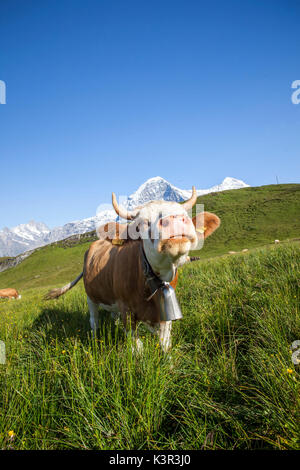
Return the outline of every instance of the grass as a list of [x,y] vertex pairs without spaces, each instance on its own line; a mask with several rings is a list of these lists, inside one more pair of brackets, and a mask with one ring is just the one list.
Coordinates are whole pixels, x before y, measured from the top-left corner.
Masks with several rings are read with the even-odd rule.
[[45,286],[56,286],[62,283],[68,282],[75,277],[82,271],[83,265],[83,259],[85,251],[89,248],[90,243],[77,244],[71,248],[65,248],[61,246],[49,245],[39,249],[15,267],[7,270],[0,273],[0,288],[4,288],[8,286],[12,286],[18,290],[23,296],[23,292],[31,289],[42,288]]
[[222,222],[220,227],[212,237],[208,238],[202,250],[195,254],[205,258],[226,253],[231,250],[239,251],[273,243],[275,239],[284,240],[299,237],[300,229],[300,184],[284,184],[245,188],[214,193],[199,197],[196,203],[203,204],[206,211],[214,212],[220,217]]
[[0,366],[0,448],[31,449],[299,449],[299,369],[291,361],[290,343],[300,338],[299,305],[299,283],[300,251],[298,241],[255,250],[247,253],[192,263],[181,268],[178,296],[183,312],[183,320],[174,323],[172,356],[165,357],[157,346],[157,338],[141,329],[145,351],[140,357],[131,353],[131,337],[125,337],[120,325],[102,311],[98,338],[91,339],[88,318],[88,311],[82,283],[57,301],[44,302],[41,295],[50,287],[62,285],[80,272],[85,244],[65,250],[59,246],[41,249],[15,268],[0,274],[0,282],[22,289],[22,299],[17,301],[0,300],[0,338],[6,343],[7,363]]

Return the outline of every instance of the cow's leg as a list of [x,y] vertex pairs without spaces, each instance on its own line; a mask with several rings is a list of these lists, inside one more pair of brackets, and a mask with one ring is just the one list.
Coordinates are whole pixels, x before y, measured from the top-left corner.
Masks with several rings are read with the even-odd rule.
[[94,303],[87,295],[87,301],[89,309],[90,315],[90,325],[92,329],[94,337],[96,334],[96,332],[99,326],[99,315],[98,304]]
[[144,323],[145,327],[152,333],[159,336],[159,339],[160,345],[164,352],[167,353],[171,346],[171,332],[172,324],[171,320],[166,322],[161,322],[158,324],[150,325],[146,323]]
[[167,353],[171,346],[171,335],[172,321],[162,321],[161,323],[160,321],[159,339],[160,345],[164,352]]

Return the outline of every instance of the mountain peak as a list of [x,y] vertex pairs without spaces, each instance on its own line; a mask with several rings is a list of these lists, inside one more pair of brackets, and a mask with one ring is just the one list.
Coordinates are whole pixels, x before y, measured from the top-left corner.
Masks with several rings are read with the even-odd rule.
[[147,179],[137,190],[137,191],[128,197],[127,206],[130,209],[140,205],[142,205],[152,200],[160,200],[181,202],[184,198],[182,194],[180,189],[174,186],[162,177],[157,176]]
[[36,226],[37,225],[37,221],[36,223],[35,220],[34,221],[33,219],[29,221],[27,225],[32,226]]
[[245,187],[249,187],[249,185],[245,183],[241,180],[231,177],[225,177],[221,185],[228,187],[228,189],[237,189]]
[[[6,228],[0,231],[0,256],[15,256],[25,251],[57,241],[74,235],[88,232],[103,224],[116,219],[116,214],[112,208],[97,212],[97,215],[77,221],[67,223],[61,227],[56,227],[51,230],[44,223],[31,220],[26,224],[21,224],[10,229]],[[131,195],[125,201],[125,205],[129,210],[153,200],[160,200],[181,202],[191,197],[191,189],[184,190],[173,185],[165,179],[159,176],[155,176],[148,179]],[[198,196],[214,192],[241,188],[250,186],[240,180],[227,176],[220,184],[208,189],[197,190]]]
[[[191,197],[192,189],[181,189],[175,186],[160,176],[156,176],[148,179],[138,188],[136,192],[129,196],[127,200],[127,208],[132,209],[137,206],[142,205],[152,200],[160,200],[181,202]],[[238,189],[244,187],[250,186],[242,181],[232,177],[226,176],[221,184],[204,190],[197,190],[198,197],[199,196],[213,192],[222,191],[232,189]]]

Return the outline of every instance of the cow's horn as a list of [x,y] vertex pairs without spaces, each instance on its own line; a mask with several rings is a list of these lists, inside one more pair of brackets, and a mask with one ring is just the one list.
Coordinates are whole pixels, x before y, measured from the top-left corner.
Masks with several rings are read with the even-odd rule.
[[115,193],[112,193],[112,204],[116,212],[120,217],[128,220],[132,220],[136,217],[137,213],[137,211],[128,212],[128,211],[123,209],[118,205]]
[[182,205],[184,208],[184,209],[188,211],[190,209],[195,205],[197,198],[197,193],[194,185],[192,188],[192,194],[191,198],[183,203]]

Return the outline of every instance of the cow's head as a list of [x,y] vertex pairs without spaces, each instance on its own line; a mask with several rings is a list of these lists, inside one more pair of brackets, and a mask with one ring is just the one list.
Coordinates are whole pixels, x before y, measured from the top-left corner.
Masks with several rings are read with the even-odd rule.
[[193,186],[192,195],[190,199],[181,204],[175,202],[159,201],[153,201],[135,209],[134,211],[127,211],[119,207],[114,192],[112,195],[113,206],[117,214],[121,217],[131,221],[128,228],[129,236],[132,239],[142,238],[145,253],[154,271],[165,281],[171,281],[175,272],[175,268],[186,261],[189,251],[196,249],[200,240],[210,235],[220,224],[219,218],[214,214],[205,212],[193,218],[189,217],[188,212],[195,204],[197,199],[197,192]]

